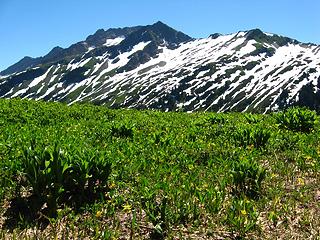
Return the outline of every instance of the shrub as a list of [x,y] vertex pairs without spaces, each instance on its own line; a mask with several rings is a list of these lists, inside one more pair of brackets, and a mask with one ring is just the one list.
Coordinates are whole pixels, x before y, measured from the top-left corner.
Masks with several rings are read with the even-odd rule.
[[111,134],[113,137],[124,138],[133,138],[134,129],[125,125],[113,125],[111,129]]
[[265,178],[266,174],[266,170],[262,167],[255,161],[250,158],[244,158],[237,160],[234,164],[232,171],[231,169],[232,183],[232,190],[234,195],[238,196],[244,195],[250,198],[257,198],[260,196],[262,188],[262,183]]
[[275,114],[275,117],[276,121],[280,128],[289,130],[294,131],[304,132],[308,133],[312,131],[315,127],[315,125],[317,121],[317,116],[315,112],[310,110],[306,108],[290,108],[282,112]]
[[77,154],[73,154],[73,158],[69,158],[70,166],[70,170],[67,175],[64,182],[64,186],[66,191],[66,196],[71,199],[73,204],[79,204],[90,201],[97,197],[101,194],[103,195],[103,191],[107,189],[107,183],[109,176],[111,172],[111,164],[106,158],[103,152],[100,153],[95,151],[82,150],[84,151],[78,151]]
[[47,214],[51,217],[55,217],[59,206],[64,204],[74,206],[90,200],[99,195],[106,186],[107,181],[111,171],[111,166],[110,162],[106,160],[103,154],[87,152],[77,154],[67,155],[56,143],[53,149],[47,147],[43,148],[32,144],[31,147],[24,151],[24,157],[22,163],[22,167],[21,174],[26,177],[23,179],[21,185],[26,185],[31,187],[31,193],[40,205],[47,204]]
[[36,148],[36,146],[32,144],[30,148],[26,149],[24,152],[24,156],[22,164],[22,173],[25,177],[32,190],[32,193],[37,199],[40,203],[47,203],[48,205],[49,215],[55,215],[57,208],[59,199],[64,191],[63,184],[63,179],[66,177],[67,171],[69,167],[67,162],[61,159],[63,158],[62,154],[56,145],[54,149],[50,150],[47,148],[42,149],[41,147]]
[[261,148],[265,146],[268,142],[271,135],[270,131],[259,126],[252,127],[244,126],[236,130],[232,136],[237,146],[238,145],[244,147],[251,145],[252,145],[256,148]]

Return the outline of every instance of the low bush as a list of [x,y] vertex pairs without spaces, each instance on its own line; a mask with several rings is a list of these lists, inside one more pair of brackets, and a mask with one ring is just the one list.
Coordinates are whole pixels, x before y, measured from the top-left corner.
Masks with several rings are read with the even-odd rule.
[[262,189],[262,183],[266,176],[266,170],[262,167],[255,161],[249,157],[245,157],[240,159],[235,162],[231,171],[232,181],[232,191],[234,195],[240,197],[242,194],[249,198],[256,199],[260,197]]
[[90,201],[95,198],[107,188],[107,181],[111,171],[111,163],[107,160],[103,154],[82,151],[77,154],[69,155],[58,146],[56,143],[53,148],[40,146],[40,145],[31,144],[32,146],[25,150],[20,174],[23,176],[20,184],[26,186],[30,186],[32,196],[34,196],[41,205],[47,204],[46,213],[51,217],[56,216],[58,207],[64,205],[75,206]]
[[261,148],[265,147],[268,142],[270,137],[271,137],[271,134],[269,130],[265,129],[261,126],[257,126],[251,127],[250,125],[248,126],[241,126],[234,132],[232,136],[234,140],[236,145],[243,147],[245,147],[251,145],[255,147],[256,148]]
[[306,108],[290,108],[282,112],[275,114],[275,118],[278,125],[281,129],[287,129],[287,130],[303,132],[308,133],[312,131],[314,129],[317,122],[317,116],[315,112],[310,110]]

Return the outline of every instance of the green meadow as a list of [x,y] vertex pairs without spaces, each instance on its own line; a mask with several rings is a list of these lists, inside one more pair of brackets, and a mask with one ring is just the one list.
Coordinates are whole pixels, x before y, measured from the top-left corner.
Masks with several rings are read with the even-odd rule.
[[0,198],[1,202],[0,219],[0,237],[6,239],[319,239],[320,233],[320,138],[319,117],[316,113],[305,108],[292,108],[282,112],[267,114],[197,112],[193,113],[177,112],[164,112],[148,110],[114,109],[86,104],[69,106],[59,103],[15,99],[7,100],[1,99],[0,104]]

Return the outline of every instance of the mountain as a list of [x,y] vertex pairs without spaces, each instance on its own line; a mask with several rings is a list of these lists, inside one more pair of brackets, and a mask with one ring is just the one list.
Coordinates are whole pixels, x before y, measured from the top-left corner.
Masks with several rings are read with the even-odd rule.
[[290,38],[264,32],[256,29],[225,35],[214,33],[207,38],[195,39],[160,22],[151,25],[123,28],[101,29],[86,39],[67,48],[56,47],[43,57],[35,58],[26,57],[0,73],[0,97],[7,98],[19,97],[52,101],[61,101],[70,104],[78,102],[90,102],[114,108],[124,107],[141,109],[148,108],[166,110],[178,110],[193,111],[198,110],[267,112],[286,108],[293,105],[306,106],[316,110],[320,110],[320,46],[312,43],[305,44]]

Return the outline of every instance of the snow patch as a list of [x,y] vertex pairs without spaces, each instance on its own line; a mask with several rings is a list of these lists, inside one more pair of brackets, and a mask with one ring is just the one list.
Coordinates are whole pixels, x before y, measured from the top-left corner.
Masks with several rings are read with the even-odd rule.
[[103,45],[108,47],[117,45],[121,43],[125,38],[126,37],[116,37],[118,38],[111,39],[107,39],[105,44],[103,44]]
[[36,78],[29,84],[29,88],[31,88],[37,85],[42,81],[45,80],[48,74],[54,66],[51,66],[44,75],[40,76]]

